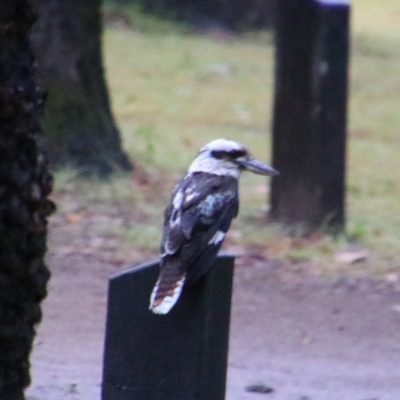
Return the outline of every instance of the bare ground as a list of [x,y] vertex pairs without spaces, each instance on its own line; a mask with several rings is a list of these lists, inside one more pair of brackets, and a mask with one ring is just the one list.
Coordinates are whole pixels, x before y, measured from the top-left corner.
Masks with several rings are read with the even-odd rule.
[[[227,400],[255,400],[259,399],[284,400],[400,400],[400,294],[398,284],[365,279],[355,280],[345,279],[332,284],[310,276],[292,266],[272,262],[254,254],[246,253],[237,259],[235,277],[232,315],[227,393]],[[102,238],[90,231],[94,220],[105,217],[93,215],[84,223],[73,224],[74,218],[57,217],[52,221],[50,249],[48,263],[53,273],[48,297],[44,303],[44,319],[40,326],[32,358],[33,383],[27,391],[28,400],[100,400],[100,390],[108,276],[154,255],[134,253],[118,254],[118,242],[111,238]],[[260,394],[245,389],[255,384],[264,389],[270,388],[273,392]]]

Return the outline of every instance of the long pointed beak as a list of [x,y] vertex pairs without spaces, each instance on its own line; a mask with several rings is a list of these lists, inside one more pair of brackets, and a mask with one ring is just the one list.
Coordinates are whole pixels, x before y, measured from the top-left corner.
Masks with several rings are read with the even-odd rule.
[[266,164],[265,164],[259,160],[252,158],[246,158],[242,157],[244,158],[238,158],[236,161],[242,169],[261,175],[280,175],[278,174],[280,173],[270,166]]

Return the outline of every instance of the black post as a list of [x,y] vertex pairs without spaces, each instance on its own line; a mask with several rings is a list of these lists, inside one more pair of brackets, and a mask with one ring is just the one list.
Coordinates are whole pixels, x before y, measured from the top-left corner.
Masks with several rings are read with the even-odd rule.
[[230,256],[218,256],[207,274],[200,278],[193,286],[185,287],[177,304],[167,315],[154,315],[148,309],[151,290],[156,281],[159,270],[156,262],[126,271],[110,278],[102,392],[102,400],[223,400],[225,396],[228,344],[234,258]]
[[345,163],[349,28],[349,20],[350,8],[347,2],[330,0],[280,0],[277,5],[275,95],[273,127],[273,165],[281,172],[280,176],[272,179],[271,190],[271,216],[274,220],[295,226],[300,225],[313,229],[317,228],[335,232],[343,230],[345,222]]

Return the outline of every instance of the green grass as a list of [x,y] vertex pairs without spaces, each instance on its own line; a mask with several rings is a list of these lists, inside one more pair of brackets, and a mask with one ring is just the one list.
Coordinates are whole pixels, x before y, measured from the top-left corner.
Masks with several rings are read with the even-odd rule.
[[[267,33],[254,34],[228,41],[192,34],[187,26],[174,24],[138,14],[137,10],[130,8],[125,10],[132,23],[130,29],[105,28],[104,43],[105,64],[115,117],[121,130],[124,147],[138,168],[133,177],[119,176],[108,183],[89,181],[77,183],[72,177],[59,181],[60,191],[70,181],[82,204],[89,201],[99,205],[117,204],[127,210],[123,241],[131,246],[157,250],[163,209],[175,181],[183,174],[200,146],[215,138],[226,137],[246,143],[256,156],[268,162],[270,155],[270,129],[273,83],[273,48],[271,35]],[[400,3],[396,0],[354,0],[352,4],[352,28],[351,89],[349,117],[348,168],[347,194],[348,236],[334,239],[317,234],[308,240],[295,240],[286,236],[281,228],[267,225],[265,219],[267,188],[263,177],[247,175],[242,178],[240,216],[232,228],[231,242],[253,246],[271,257],[289,260],[311,260],[320,271],[381,275],[394,270],[400,271],[400,187],[399,183],[400,159],[400,78]],[[342,267],[333,260],[334,253],[353,246],[369,248],[371,257],[356,265]]]
[[348,230],[356,236],[371,249],[371,256],[368,265],[372,271],[380,273],[394,269],[400,270],[400,238],[399,234],[400,220],[400,188],[398,174],[400,170],[400,137],[399,133],[400,123],[399,103],[400,99],[400,82],[398,75],[400,60],[400,3],[394,0],[382,2],[375,0],[355,0],[353,4],[353,48],[351,64],[351,91],[349,117],[350,138],[348,149]]
[[[125,147],[131,152],[135,160],[161,168],[174,169],[187,165],[193,157],[197,148],[212,138],[223,136],[245,139],[243,133],[251,139],[264,136],[266,124],[270,117],[270,106],[272,86],[272,48],[266,49],[261,45],[250,45],[239,42],[227,43],[201,37],[170,34],[156,35],[148,35],[130,31],[107,30],[105,38],[106,58],[109,81],[113,96],[114,111],[123,132]],[[254,63],[248,63],[247,59],[252,59]],[[264,158],[268,152],[264,151]]]

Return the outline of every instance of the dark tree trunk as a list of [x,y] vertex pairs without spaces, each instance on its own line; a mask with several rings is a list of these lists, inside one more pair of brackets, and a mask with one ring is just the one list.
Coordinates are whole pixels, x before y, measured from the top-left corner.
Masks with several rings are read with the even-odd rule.
[[271,217],[276,221],[296,227],[300,226],[308,230],[323,230],[334,233],[343,231],[345,223],[345,181],[347,92],[348,72],[349,6],[345,1],[280,0],[277,11],[275,88],[273,130],[273,165],[280,171],[281,175],[272,179],[271,192]]
[[40,132],[40,126],[38,120],[43,105],[43,93],[35,83],[33,66],[33,59],[28,40],[28,31],[33,22],[33,16],[29,2],[25,0],[0,0],[0,400],[24,400],[23,390],[30,383],[29,358],[35,333],[35,326],[41,319],[40,301],[45,297],[49,272],[43,261],[46,249],[47,219],[54,206],[47,198],[52,186],[52,179],[48,172],[45,157],[38,152],[37,137]]
[[44,122],[44,129],[47,134],[45,138],[44,145],[47,150],[51,164],[57,166],[71,165],[84,171],[104,175],[116,170],[130,170],[132,166],[126,154],[122,151],[120,137],[111,112],[102,61],[101,44],[101,35],[102,29],[100,7],[100,0],[33,0],[39,19],[32,31],[32,41],[38,61],[41,82],[48,91],[49,96]]

